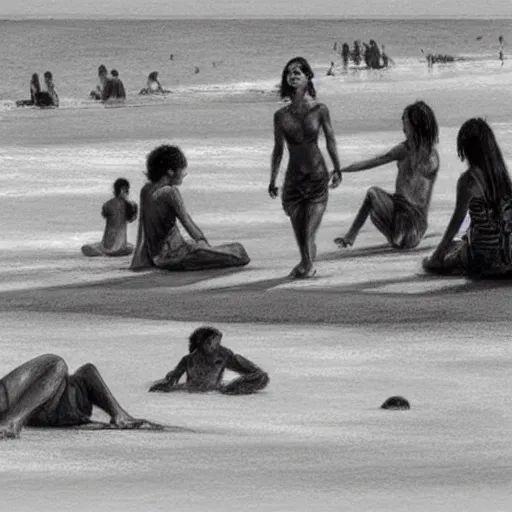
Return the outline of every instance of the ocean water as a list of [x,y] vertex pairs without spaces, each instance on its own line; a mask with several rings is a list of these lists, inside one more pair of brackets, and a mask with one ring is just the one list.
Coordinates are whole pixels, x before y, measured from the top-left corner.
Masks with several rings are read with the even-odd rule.
[[[103,63],[108,69],[117,68],[128,92],[130,104],[144,104],[177,100],[172,95],[166,98],[139,98],[135,95],[144,86],[148,73],[157,69],[162,83],[181,97],[192,95],[195,102],[199,93],[219,95],[271,92],[279,80],[283,64],[294,55],[304,55],[321,76],[336,57],[333,47],[334,41],[351,43],[356,39],[367,41],[372,38],[380,44],[385,44],[388,55],[394,59],[396,66],[382,73],[357,72],[340,77],[340,81],[358,84],[362,81],[380,82],[416,80],[426,74],[426,64],[422,60],[421,50],[464,57],[470,60],[447,66],[436,66],[435,76],[444,78],[480,75],[485,76],[499,68],[497,57],[497,39],[500,34],[512,40],[512,20],[160,20],[114,20],[102,21],[72,20],[0,20],[0,40],[2,44],[0,64],[5,76],[0,85],[0,110],[14,108],[14,100],[27,98],[31,73],[51,70],[63,107],[98,107],[86,98],[97,82],[97,67]],[[194,73],[196,65],[201,72]]]
[[[274,111],[282,105],[275,92],[283,65],[293,56],[304,55],[314,67],[318,98],[329,106],[342,166],[378,153],[403,140],[401,114],[405,105],[422,98],[434,108],[440,125],[441,172],[434,194],[431,219],[432,231],[441,234],[452,212],[456,179],[464,169],[455,152],[456,130],[467,117],[484,116],[492,124],[507,161],[512,165],[512,58],[501,67],[497,57],[497,36],[512,40],[512,20],[272,20],[34,21],[0,21],[1,63],[5,78],[0,83],[0,232],[0,288],[37,283],[42,279],[78,279],[127,269],[129,259],[85,259],[79,251],[82,244],[100,240],[103,229],[100,207],[110,196],[113,181],[122,175],[130,180],[134,200],[144,181],[145,155],[158,144],[172,142],[181,146],[188,157],[189,173],[182,191],[192,216],[214,243],[237,240],[244,242],[256,266],[273,268],[276,254],[291,266],[297,257],[294,238],[279,201],[270,200],[267,193],[270,157],[273,142],[272,119]],[[392,165],[348,177],[331,196],[318,241],[321,252],[333,250],[332,239],[352,218],[370,185],[393,189],[396,168]],[[350,70],[332,77],[324,76],[331,60],[336,60],[332,43],[372,38],[385,46],[396,65],[384,71]],[[97,66],[117,67],[128,91],[126,108],[107,108],[86,98],[97,81]],[[30,74],[52,70],[62,106],[57,109],[15,108],[15,101],[27,97]],[[174,92],[166,97],[149,98],[136,96],[149,72],[158,69],[162,84]],[[438,65],[429,73],[420,49],[466,58],[453,64]],[[383,243],[370,222],[365,228],[364,244]],[[129,240],[135,242],[136,222],[128,227]],[[279,179],[284,176],[285,154]]]

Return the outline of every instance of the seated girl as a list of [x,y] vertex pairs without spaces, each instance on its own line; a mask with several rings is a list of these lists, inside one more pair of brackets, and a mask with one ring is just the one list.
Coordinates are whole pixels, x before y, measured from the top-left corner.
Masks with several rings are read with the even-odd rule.
[[38,98],[41,93],[41,89],[40,84],[38,73],[34,73],[31,78],[30,85],[30,100],[18,100],[16,103],[17,106],[38,106]]
[[[155,391],[168,392],[178,390],[187,390],[191,392],[203,392],[216,390],[222,393],[235,395],[250,394],[265,388],[269,381],[268,375],[251,361],[221,345],[222,333],[215,328],[205,326],[197,329],[192,333],[189,339],[189,354],[183,357],[177,366],[161,380],[156,382],[149,390],[151,392]],[[225,369],[241,374],[241,376],[227,384],[221,383]],[[186,383],[182,385],[178,384],[181,377],[186,373]]]
[[[423,261],[423,267],[427,272],[437,274],[461,274],[473,277],[498,276],[512,271],[512,183],[500,149],[490,126],[482,118],[471,118],[460,127],[457,139],[457,149],[459,157],[468,163],[468,168],[458,179],[455,209],[442,239],[432,255]],[[470,224],[468,230],[461,240],[454,240],[465,218],[469,212]]]
[[121,407],[94,365],[89,363],[79,368],[73,375],[69,375],[67,365],[61,357],[47,353],[28,361],[16,368],[0,380],[0,439],[19,437],[22,426],[43,427],[70,427],[89,424],[104,425],[90,420],[94,405],[103,410],[111,417],[111,427],[124,429],[143,428],[161,429],[161,426],[142,419],[135,419]]
[[158,72],[153,70],[148,76],[147,82],[147,86],[139,91],[139,95],[160,94],[166,94],[171,92],[170,90],[164,89],[158,79]]
[[406,140],[392,148],[387,153],[351,165],[341,169],[342,173],[363,171],[396,161],[398,170],[394,195],[376,186],[369,188],[363,203],[347,233],[333,241],[340,247],[352,247],[368,216],[377,228],[387,239],[390,245],[397,249],[411,249],[419,244],[427,230],[430,201],[439,166],[439,157],[435,147],[438,141],[438,126],[434,113],[430,107],[421,100],[406,107],[403,112],[402,119],[403,129]]
[[[153,150],[147,157],[147,176],[149,180],[142,188],[140,194],[140,212],[137,242],[130,268],[134,270],[155,267],[170,270],[197,270],[248,265],[250,259],[241,243],[232,243],[211,247],[204,234],[192,219],[186,208],[179,189],[187,173],[187,159],[178,146],[162,145]],[[193,240],[189,241],[183,238],[178,227],[178,219]]]
[[81,249],[83,254],[90,257],[95,256],[124,256],[132,254],[133,250],[133,245],[127,242],[127,223],[134,221],[137,217],[137,204],[128,199],[130,183],[125,178],[120,178],[115,181],[113,188],[115,196],[103,204],[101,214],[106,219],[106,223],[103,237],[101,242],[97,243],[84,245]]

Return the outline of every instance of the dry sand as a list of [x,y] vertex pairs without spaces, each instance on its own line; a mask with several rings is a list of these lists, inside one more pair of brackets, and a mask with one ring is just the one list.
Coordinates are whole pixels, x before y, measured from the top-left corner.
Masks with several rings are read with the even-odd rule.
[[[0,474],[3,510],[150,511],[217,511],[246,510],[299,511],[323,510],[456,511],[507,510],[510,505],[512,418],[509,395],[512,363],[508,322],[466,324],[455,322],[425,329],[418,326],[305,326],[234,324],[216,324],[225,332],[224,344],[254,360],[269,372],[272,380],[266,390],[250,397],[228,397],[213,393],[202,395],[146,393],[149,384],[173,366],[186,351],[187,335],[198,323],[146,320],[82,314],[24,313],[2,313],[2,359],[0,373],[39,353],[54,352],[64,356],[72,370],[86,361],[94,361],[123,405],[133,414],[169,424],[197,429],[197,433],[169,433],[25,429],[20,440],[2,443]],[[411,402],[411,411],[393,412],[378,409],[385,397],[401,393]]]

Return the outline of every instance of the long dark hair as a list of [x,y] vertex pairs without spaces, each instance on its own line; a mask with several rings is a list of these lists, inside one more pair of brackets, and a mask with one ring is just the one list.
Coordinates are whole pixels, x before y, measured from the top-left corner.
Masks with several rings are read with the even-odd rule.
[[295,89],[288,84],[287,79],[289,68],[292,64],[298,64],[301,70],[306,76],[308,80],[307,91],[312,98],[316,98],[316,91],[312,79],[314,76],[312,69],[306,59],[302,57],[294,57],[283,67],[280,89],[280,95],[282,99],[288,98],[292,98],[295,93]]
[[403,116],[407,116],[408,120],[413,132],[412,137],[412,142],[416,149],[423,147],[430,153],[434,145],[438,143],[438,132],[439,134],[438,124],[433,110],[424,101],[418,101],[409,105],[404,109]]
[[37,73],[34,73],[31,78],[31,85],[32,83],[35,87],[37,93],[39,93],[41,90],[40,82],[39,77]]
[[492,129],[483,118],[471,118],[462,124],[457,137],[457,152],[461,160],[466,160],[477,174],[485,189],[484,194],[487,201],[492,207],[498,207],[503,198],[512,198],[512,183],[506,165]]

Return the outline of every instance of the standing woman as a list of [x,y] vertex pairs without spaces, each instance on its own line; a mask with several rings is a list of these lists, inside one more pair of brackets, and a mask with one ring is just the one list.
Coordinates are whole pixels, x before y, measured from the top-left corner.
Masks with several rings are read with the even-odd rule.
[[314,74],[308,62],[303,57],[297,57],[290,60],[283,69],[280,91],[281,97],[291,99],[290,103],[277,111],[274,115],[274,147],[271,160],[271,175],[268,191],[271,198],[276,198],[278,194],[276,181],[283,154],[285,140],[289,151],[289,161],[282,192],[282,202],[284,211],[290,218],[302,260],[291,270],[290,277],[299,278],[310,278],[316,273],[313,264],[316,254],[315,238],[327,205],[329,182],[329,174],[318,144],[318,135],[322,128],[324,133],[328,151],[334,166],[332,188],[337,187],[341,181],[341,174],[335,139],[331,124],[329,110],[324,104],[316,101],[316,93],[312,80]]
[[[423,261],[423,267],[427,272],[437,274],[464,274],[471,277],[494,276],[510,272],[512,268],[512,183],[500,149],[491,128],[486,121],[480,118],[471,118],[460,127],[457,139],[457,149],[459,157],[468,163],[468,168],[458,179],[455,209],[442,239],[432,255]],[[462,240],[453,240],[469,211],[470,225]]]

